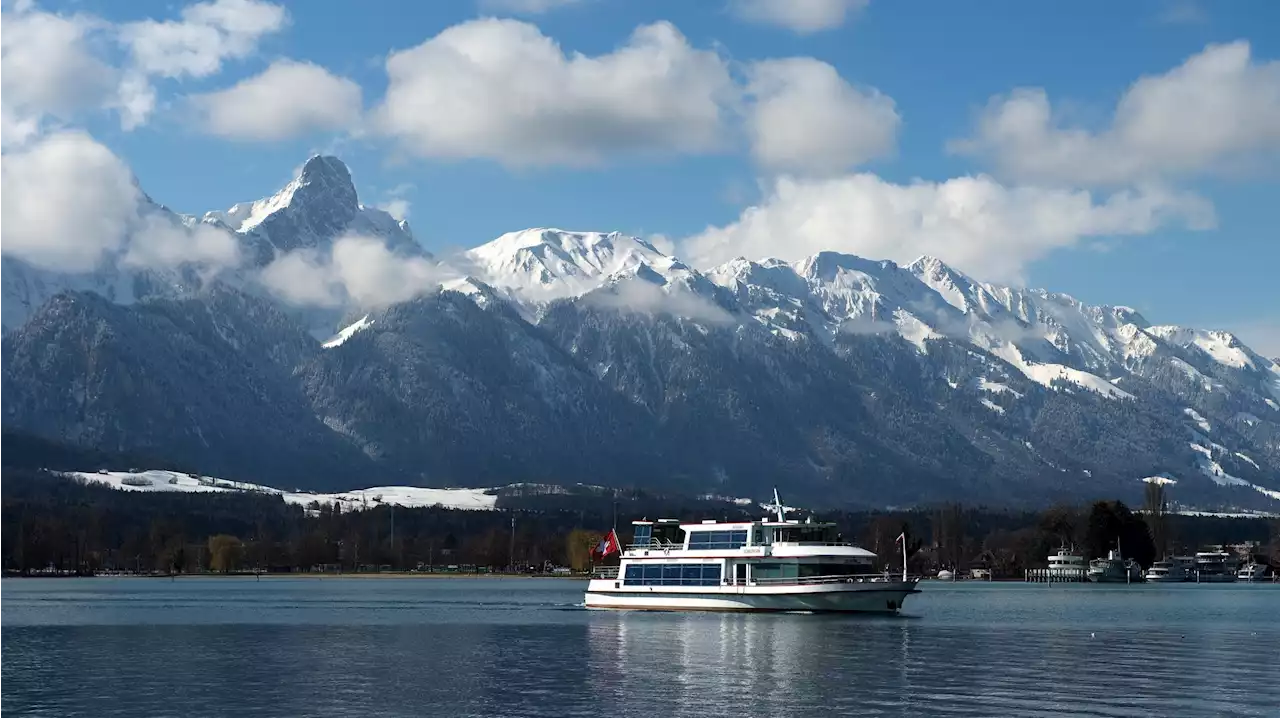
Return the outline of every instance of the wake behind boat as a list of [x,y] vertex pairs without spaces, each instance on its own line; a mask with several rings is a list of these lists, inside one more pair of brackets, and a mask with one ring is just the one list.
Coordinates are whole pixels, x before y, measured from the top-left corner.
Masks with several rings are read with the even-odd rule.
[[[716,522],[684,523],[671,519],[633,521],[633,541],[622,553],[617,575],[591,580],[584,600],[587,608],[736,611],[797,611],[897,613],[908,594],[917,593],[918,578],[905,575],[905,536],[898,537],[904,549],[904,567],[901,577],[869,573],[874,553],[839,539],[834,523],[788,521],[775,489],[773,509],[777,517],[748,522]],[[603,546],[605,554],[618,545],[613,532]]]

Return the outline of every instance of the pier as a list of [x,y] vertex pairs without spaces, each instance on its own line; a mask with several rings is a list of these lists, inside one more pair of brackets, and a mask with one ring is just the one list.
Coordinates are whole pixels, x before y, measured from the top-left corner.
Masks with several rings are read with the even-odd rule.
[[1026,569],[1024,578],[1024,582],[1049,583],[1084,583],[1088,581],[1086,568],[1073,569],[1061,568],[1052,570],[1046,569]]

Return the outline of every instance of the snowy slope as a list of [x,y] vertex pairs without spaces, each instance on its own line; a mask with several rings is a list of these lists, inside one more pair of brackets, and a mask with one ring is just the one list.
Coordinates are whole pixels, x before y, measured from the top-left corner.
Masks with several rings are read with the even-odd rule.
[[259,485],[162,470],[151,470],[138,472],[71,472],[67,474],[83,480],[105,484],[121,490],[140,492],[255,492],[281,496],[287,502],[306,506],[316,502],[327,504],[338,503],[344,511],[358,510],[379,505],[397,505],[407,507],[439,506],[449,508],[476,510],[491,510],[496,507],[497,493],[487,489],[445,489],[399,486],[376,487],[337,493],[292,492]]
[[662,253],[646,241],[619,233],[579,232],[550,228],[535,228],[506,234],[464,253],[462,264],[478,279],[525,301],[542,301],[583,295],[604,285],[610,277],[635,274],[647,269],[665,278],[693,272],[677,260]]

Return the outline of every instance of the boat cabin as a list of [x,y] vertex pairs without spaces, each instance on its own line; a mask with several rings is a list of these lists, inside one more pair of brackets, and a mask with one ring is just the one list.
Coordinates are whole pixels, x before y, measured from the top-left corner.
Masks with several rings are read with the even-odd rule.
[[875,554],[842,541],[835,524],[766,519],[747,522],[720,522],[708,520],[697,523],[683,523],[670,519],[633,521],[633,539],[623,553],[622,580],[626,585],[657,586],[755,585],[768,582],[795,583],[822,577],[867,575]]

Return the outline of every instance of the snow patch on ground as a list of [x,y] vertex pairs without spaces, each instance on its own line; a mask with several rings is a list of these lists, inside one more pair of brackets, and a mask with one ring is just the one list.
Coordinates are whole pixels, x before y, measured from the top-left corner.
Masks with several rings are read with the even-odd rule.
[[1234,452],[1235,456],[1252,465],[1256,468],[1260,470],[1260,466],[1250,457],[1242,453],[1238,452]]
[[1027,377],[1051,389],[1055,380],[1065,380],[1081,387],[1098,393],[1110,398],[1117,398],[1134,399],[1132,395],[1104,379],[1096,375],[1059,364],[1045,364],[1025,363],[1018,367]]
[[1008,393],[1017,398],[1022,398],[1023,394],[1014,390],[1006,384],[991,381],[985,377],[977,379],[977,389],[991,393]]
[[1193,408],[1188,407],[1183,409],[1183,413],[1196,423],[1200,430],[1206,433],[1206,434],[1211,432],[1211,426],[1205,418]]
[[1165,473],[1164,473],[1142,478],[1141,481],[1146,483],[1162,485],[1172,485],[1178,483],[1177,479]]
[[1005,414],[1005,409],[997,404],[984,397],[980,400],[983,405],[989,409],[1001,415]]
[[448,489],[396,486],[377,487],[336,493],[290,492],[266,486],[170,471],[152,470],[139,472],[68,472],[70,476],[111,486],[120,490],[140,492],[183,492],[198,493],[221,492],[255,492],[281,496],[287,502],[305,506],[317,501],[323,504],[338,503],[344,511],[360,510],[383,504],[410,507],[436,506],[472,510],[491,510],[495,508],[497,496],[492,489]]
[[1280,491],[1268,489],[1227,473],[1213,457],[1213,451],[1206,447],[1193,443],[1189,446],[1200,455],[1197,461],[1201,472],[1217,484],[1225,486],[1231,485],[1251,488],[1270,498],[1280,501]]
[[322,347],[331,348],[341,345],[356,333],[370,326],[373,322],[367,314],[365,316],[338,332],[335,336],[323,343]]

